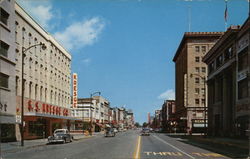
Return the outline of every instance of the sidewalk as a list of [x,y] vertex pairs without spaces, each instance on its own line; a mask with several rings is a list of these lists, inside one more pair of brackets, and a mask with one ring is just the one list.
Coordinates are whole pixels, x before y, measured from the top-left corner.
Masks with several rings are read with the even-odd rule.
[[[24,144],[23,148],[20,141],[16,142],[13,142],[1,143],[1,149],[2,153],[11,153],[19,151],[23,149],[27,149],[31,148],[44,146],[48,144],[48,142],[47,138],[43,139],[28,140],[24,140]],[[73,141],[77,141],[85,138],[89,138],[95,136],[101,135],[101,133],[93,133],[93,135],[91,136],[85,136],[84,134],[80,134],[74,133],[73,136]]]

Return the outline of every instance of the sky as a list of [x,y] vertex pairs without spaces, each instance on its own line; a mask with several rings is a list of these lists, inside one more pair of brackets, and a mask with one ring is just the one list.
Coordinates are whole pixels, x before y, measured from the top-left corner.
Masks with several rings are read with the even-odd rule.
[[[153,114],[156,109],[160,109],[165,100],[170,99],[175,99],[175,66],[172,60],[182,38],[184,33],[189,31],[194,32],[225,31],[225,20],[224,16],[225,8],[225,0],[72,0],[18,0],[22,7],[46,30],[51,34],[69,51],[72,56],[71,71],[78,74],[78,97],[84,98],[89,97],[92,92],[100,91],[102,96],[109,100],[112,107],[119,107],[123,106],[128,109],[132,109],[135,115],[135,121],[142,123],[147,121],[147,112]],[[228,0],[227,4],[228,8],[227,27],[231,25],[242,25],[248,16],[248,4],[247,0]]]

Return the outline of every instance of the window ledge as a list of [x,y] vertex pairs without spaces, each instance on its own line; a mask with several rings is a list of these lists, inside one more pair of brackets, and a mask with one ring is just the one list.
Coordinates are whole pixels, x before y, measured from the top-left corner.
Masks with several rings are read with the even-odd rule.
[[12,64],[12,65],[16,65],[17,64],[6,57],[2,55],[0,55],[0,59],[4,60]]
[[7,25],[0,21],[0,25],[5,28],[8,32],[11,32]]
[[0,89],[5,90],[10,92],[11,90],[8,88],[0,86]]

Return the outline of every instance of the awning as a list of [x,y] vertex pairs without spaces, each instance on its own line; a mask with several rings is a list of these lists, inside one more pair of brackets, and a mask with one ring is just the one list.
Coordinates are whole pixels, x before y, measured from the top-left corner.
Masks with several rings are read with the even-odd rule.
[[66,116],[61,116],[49,114],[45,114],[33,112],[27,112],[29,113],[25,113],[24,116],[32,116],[43,117],[54,118],[61,119],[70,120],[81,121],[83,120],[78,118]]

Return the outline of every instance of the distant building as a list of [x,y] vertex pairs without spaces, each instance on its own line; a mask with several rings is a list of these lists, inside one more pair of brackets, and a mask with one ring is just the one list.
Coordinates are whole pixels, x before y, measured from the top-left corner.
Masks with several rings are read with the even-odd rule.
[[173,59],[175,63],[175,71],[176,99],[175,103],[176,107],[176,115],[177,119],[178,131],[183,132],[190,131],[197,132],[201,132],[205,130],[204,118],[206,119],[205,111],[206,107],[206,85],[204,79],[207,75],[207,65],[201,61],[205,55],[222,35],[222,32],[186,32],[184,35],[180,44]]
[[175,125],[177,118],[176,120],[175,114],[176,110],[175,105],[175,100],[165,100],[163,105],[162,106],[162,128],[164,132],[171,132]]
[[208,116],[208,131],[209,135],[222,136],[246,136],[246,131],[249,127],[250,109],[250,103],[249,99],[250,95],[250,79],[249,77],[250,67],[249,63],[250,59],[250,52],[249,37],[250,23],[249,18],[242,27],[236,26],[231,26],[214,46],[208,53],[203,60],[208,66]]

